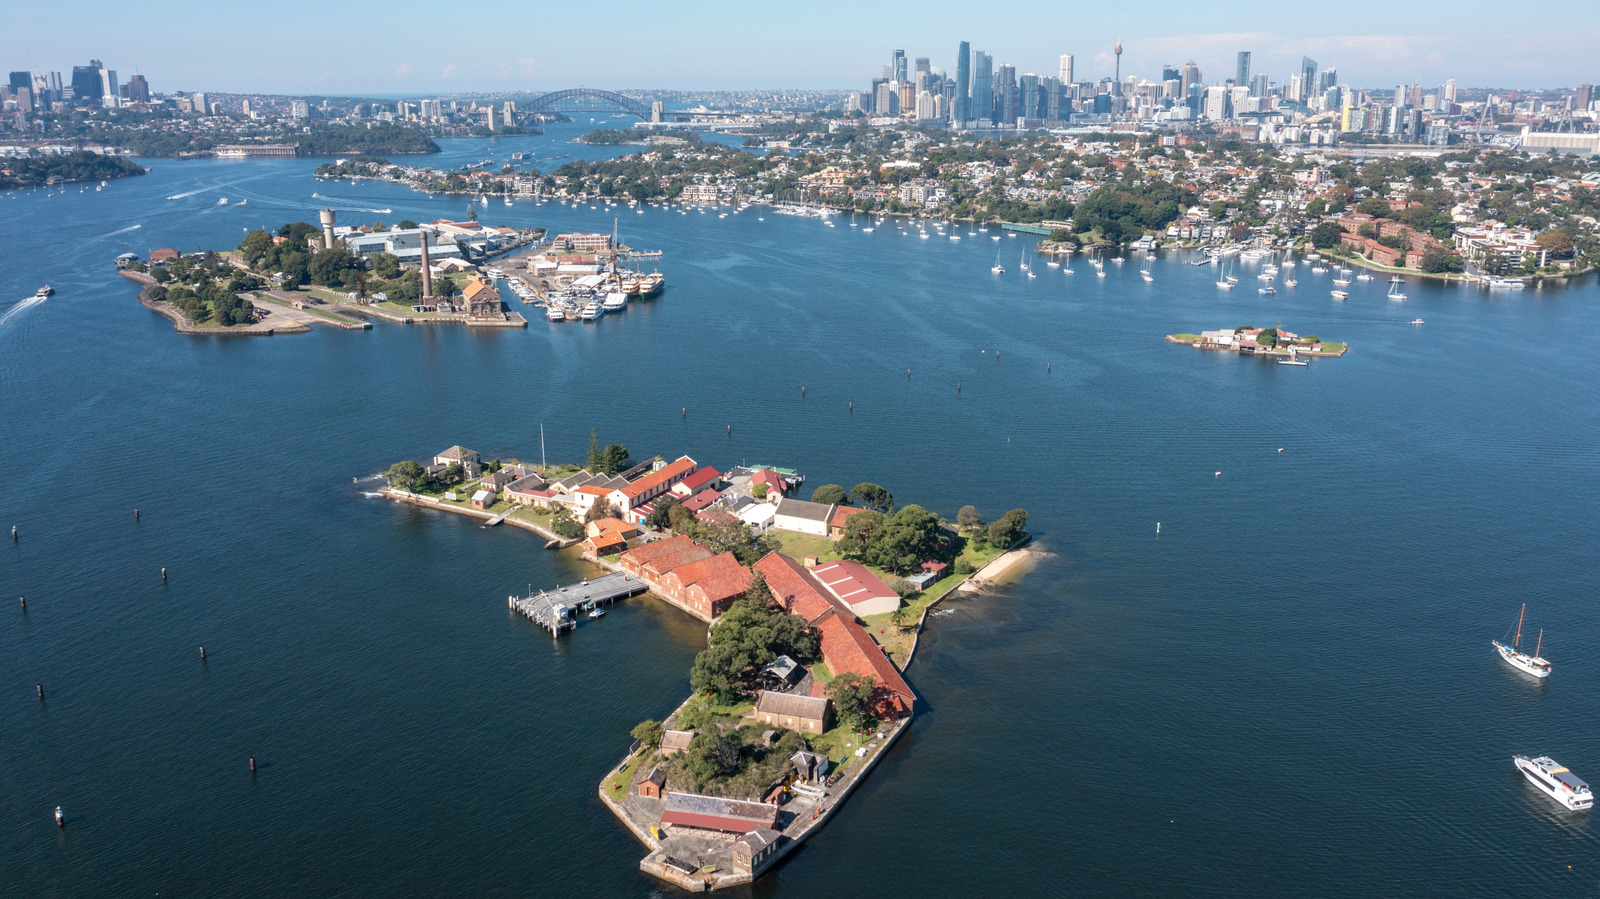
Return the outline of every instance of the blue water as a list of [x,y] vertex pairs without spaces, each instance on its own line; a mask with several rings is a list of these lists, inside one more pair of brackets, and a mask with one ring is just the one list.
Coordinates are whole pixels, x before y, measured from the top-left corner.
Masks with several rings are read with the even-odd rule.
[[[505,609],[506,594],[587,573],[527,534],[385,503],[353,479],[460,442],[489,455],[537,459],[542,422],[551,459],[580,457],[591,428],[641,455],[686,453],[717,466],[760,460],[800,468],[812,483],[874,481],[948,516],[969,501],[989,518],[1021,505],[1048,558],[996,595],[955,600],[934,616],[908,677],[925,702],[914,728],[830,826],[751,893],[763,896],[993,894],[1459,896],[1509,889],[1592,895],[1600,884],[1591,816],[1564,812],[1520,782],[1509,756],[1545,752],[1600,781],[1600,736],[1590,719],[1596,687],[1596,356],[1583,345],[1600,323],[1595,282],[1507,294],[1412,282],[1405,304],[1383,299],[1383,281],[1357,282],[1343,304],[1303,265],[1298,288],[1261,298],[1247,264],[1236,292],[1218,293],[1215,270],[1163,255],[1147,285],[1132,264],[1017,273],[1030,240],[957,230],[960,242],[749,211],[729,215],[492,204],[479,210],[487,223],[609,230],[615,215],[629,244],[665,250],[666,294],[599,322],[493,333],[392,325],[261,339],[187,339],[142,307],[109,264],[116,252],[231,246],[247,228],[310,217],[328,195],[344,222],[460,215],[463,203],[387,185],[316,182],[315,160],[155,162],[152,174],[94,189],[0,193],[0,453],[0,523],[22,537],[0,548],[0,772],[0,893],[35,896],[338,894],[655,895],[665,890],[635,870],[640,851],[593,794],[638,719],[662,716],[681,700],[704,628],[654,601],[633,602],[557,643]],[[1352,344],[1348,356],[1299,368],[1164,343],[1166,332],[1276,324]],[[540,137],[452,142],[433,164],[456,165],[527,148],[547,156],[627,152],[569,144],[587,121]],[[1524,601],[1556,673],[1535,684],[1491,655]],[[59,291],[41,304],[25,300],[46,280]]]

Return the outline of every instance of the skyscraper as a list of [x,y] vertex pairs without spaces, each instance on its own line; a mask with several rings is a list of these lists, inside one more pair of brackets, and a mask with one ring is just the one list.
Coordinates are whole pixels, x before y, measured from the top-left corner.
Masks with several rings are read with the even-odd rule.
[[993,76],[992,57],[984,51],[975,51],[973,55],[970,109],[970,121],[984,120],[993,121]]
[[141,103],[148,104],[150,100],[150,93],[147,80],[140,74],[135,74],[128,80],[128,100],[132,103]]
[[1318,76],[1318,63],[1307,56],[1303,56],[1301,69],[1302,87],[1303,94],[1302,99],[1308,99],[1319,94],[1321,90],[1321,85]]
[[912,80],[916,85],[918,90],[926,90],[931,74],[931,68],[928,57],[920,57],[915,59],[913,70]]
[[100,78],[101,102],[103,106],[116,109],[119,105],[120,90],[116,72],[102,67],[100,71]]
[[896,82],[903,82],[907,80],[907,64],[905,51],[896,49],[891,53],[890,74],[890,78]]
[[1015,67],[1009,64],[1002,64],[996,70],[994,88],[997,123],[1014,123],[1018,116],[1017,87]]
[[1181,90],[1184,97],[1189,98],[1191,86],[1202,83],[1201,71],[1195,61],[1191,60],[1182,67],[1181,76]]
[[1168,64],[1163,66],[1162,71],[1162,78],[1163,82],[1176,80],[1182,82],[1182,77],[1179,68],[1172,65]]
[[1067,85],[1074,83],[1074,57],[1070,54],[1065,54],[1060,56],[1059,65],[1059,79],[1062,84]]
[[72,74],[71,84],[74,104],[81,106],[88,105],[99,105],[102,97],[102,76],[103,64],[98,60],[92,60],[89,66],[74,66]]
[[1264,73],[1254,75],[1250,84],[1251,96],[1258,97],[1266,97],[1269,93],[1269,79]]
[[1592,84],[1578,84],[1575,90],[1574,97],[1574,109],[1579,110],[1587,110],[1595,98]]
[[1442,98],[1445,103],[1454,104],[1457,100],[1458,85],[1454,78],[1446,80],[1442,90]]
[[1251,51],[1240,51],[1237,55],[1237,62],[1235,82],[1236,86],[1246,87],[1250,85]]
[[26,88],[31,90],[33,86],[33,77],[31,73],[26,71],[14,71],[9,73],[9,86],[14,91],[19,89]]
[[953,116],[957,127],[963,127],[971,117],[971,103],[970,99],[971,81],[970,44],[965,41],[959,42],[956,69],[955,106]]

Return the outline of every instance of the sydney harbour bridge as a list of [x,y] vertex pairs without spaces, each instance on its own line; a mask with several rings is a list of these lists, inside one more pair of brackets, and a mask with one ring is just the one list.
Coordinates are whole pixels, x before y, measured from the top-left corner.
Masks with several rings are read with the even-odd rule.
[[[530,101],[518,104],[520,112],[532,114],[562,114],[570,116],[576,113],[629,114],[643,121],[651,120],[651,106],[648,102],[628,97],[612,91],[582,87],[543,93]],[[692,111],[683,110],[665,110],[661,120],[668,122],[687,122],[699,119],[719,119],[737,116],[741,113],[704,110]]]

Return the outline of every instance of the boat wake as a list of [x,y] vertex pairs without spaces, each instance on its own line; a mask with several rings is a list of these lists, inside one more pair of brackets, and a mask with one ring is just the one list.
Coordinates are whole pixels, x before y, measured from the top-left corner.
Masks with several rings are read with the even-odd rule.
[[12,319],[25,311],[45,302],[46,297],[36,297],[27,298],[10,309],[0,316],[0,328],[2,328]]
[[166,199],[170,200],[174,200],[186,198],[204,192],[210,188],[202,188],[195,190],[186,192],[170,196]]
[[380,492],[362,491],[362,496],[370,498],[384,498],[384,494]]
[[106,233],[106,234],[101,237],[108,237],[133,231],[142,228],[142,224],[136,224]]

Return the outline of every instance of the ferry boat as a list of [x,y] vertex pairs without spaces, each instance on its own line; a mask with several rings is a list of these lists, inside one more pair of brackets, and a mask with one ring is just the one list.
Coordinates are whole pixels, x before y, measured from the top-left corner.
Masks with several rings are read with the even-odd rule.
[[1575,811],[1587,810],[1593,806],[1593,794],[1587,783],[1547,756],[1534,758],[1518,755],[1513,757],[1514,764],[1531,784],[1554,799],[1568,809]]
[[1524,602],[1516,627],[1516,636],[1512,644],[1508,646],[1498,641],[1491,642],[1503,660],[1519,670],[1538,678],[1547,678],[1551,670],[1551,664],[1540,656],[1542,645],[1542,629],[1540,632],[1535,652],[1532,656],[1520,652],[1520,639],[1526,606]]
[[566,314],[560,307],[554,306],[546,306],[546,318],[551,322],[564,322],[566,319]]
[[644,298],[649,298],[657,296],[661,293],[664,287],[664,276],[654,272],[640,277],[640,288],[639,297]]
[[42,299],[49,297],[54,294],[54,288],[47,284],[36,291],[35,298]]
[[626,307],[627,295],[623,292],[619,290],[610,292],[606,295],[602,303],[602,308],[607,312],[620,311]]
[[604,314],[602,308],[598,303],[591,301],[582,308],[580,315],[581,320],[588,322],[597,320]]
[[1490,289],[1524,289],[1526,285],[1521,279],[1511,278],[1486,278],[1484,282]]

